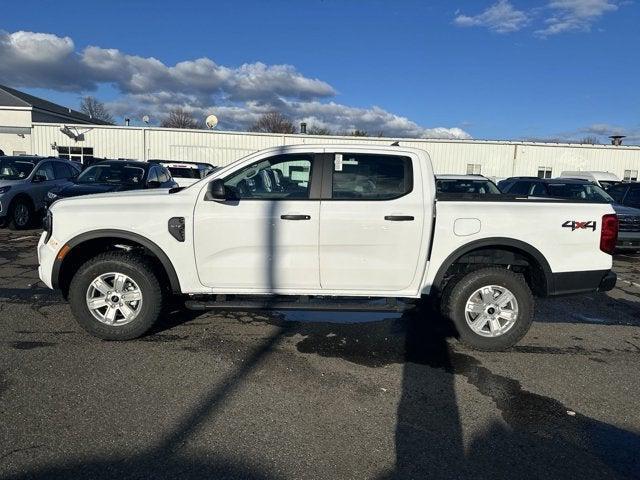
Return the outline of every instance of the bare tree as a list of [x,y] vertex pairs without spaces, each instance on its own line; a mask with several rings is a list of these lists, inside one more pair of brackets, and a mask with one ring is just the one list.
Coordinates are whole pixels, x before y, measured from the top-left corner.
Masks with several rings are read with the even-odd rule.
[[167,116],[161,122],[160,126],[164,128],[189,129],[196,129],[201,128],[201,125],[191,112],[187,111],[182,108],[177,107],[170,110]]
[[582,144],[587,144],[596,145],[601,144],[596,136],[588,136],[583,138],[578,142]]
[[314,126],[312,126],[307,129],[307,133],[310,135],[327,136],[332,135],[334,134],[332,130],[328,128],[324,127]]
[[351,137],[352,136],[359,137],[368,137],[369,135],[369,133],[365,130],[356,129],[350,132]]
[[274,111],[274,112],[265,113],[248,129],[253,132],[270,133],[278,133],[291,134],[296,133],[296,128],[292,121],[289,118],[282,114]]
[[92,96],[86,96],[81,99],[80,109],[83,113],[91,118],[107,122],[113,124],[114,120],[112,116],[104,104]]

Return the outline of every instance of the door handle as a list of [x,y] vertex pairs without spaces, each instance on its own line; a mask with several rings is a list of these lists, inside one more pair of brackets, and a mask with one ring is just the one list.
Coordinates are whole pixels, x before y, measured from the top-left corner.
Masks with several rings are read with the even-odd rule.
[[389,215],[384,217],[385,220],[390,221],[412,221],[414,220],[414,216],[404,215]]
[[310,220],[312,216],[308,215],[287,214],[283,215],[279,217],[284,220]]

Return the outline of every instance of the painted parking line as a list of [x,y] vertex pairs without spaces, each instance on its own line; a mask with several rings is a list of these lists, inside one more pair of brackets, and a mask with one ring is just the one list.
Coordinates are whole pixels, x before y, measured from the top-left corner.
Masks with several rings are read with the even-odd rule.
[[8,240],[11,242],[16,242],[29,239],[36,238],[38,237],[35,235],[30,235],[28,236],[24,236],[11,239]]

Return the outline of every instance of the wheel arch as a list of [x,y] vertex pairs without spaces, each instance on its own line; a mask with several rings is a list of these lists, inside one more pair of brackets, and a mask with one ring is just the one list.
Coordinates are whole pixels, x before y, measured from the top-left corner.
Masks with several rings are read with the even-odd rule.
[[102,251],[113,248],[121,242],[128,248],[143,248],[146,255],[155,260],[158,272],[168,283],[173,293],[181,293],[179,278],[171,261],[164,251],[151,240],[141,235],[127,231],[112,229],[103,229],[84,233],[72,238],[61,249],[68,248],[62,259],[59,252],[52,267],[52,287],[61,289],[66,298],[71,276],[84,261]]
[[[541,277],[533,280],[534,286],[539,294],[546,295],[554,291],[554,281],[553,274],[548,262],[542,253],[538,249],[527,243],[519,240],[509,238],[497,237],[492,237],[473,241],[460,247],[452,252],[440,266],[434,278],[433,285],[437,291],[442,291],[442,287],[448,273],[453,266],[460,262],[460,260],[474,253],[478,253],[486,256],[486,252],[509,252],[516,255],[520,255],[528,261],[533,268],[537,270]],[[508,264],[505,259],[505,263],[500,261],[492,264],[500,265],[504,265]]]

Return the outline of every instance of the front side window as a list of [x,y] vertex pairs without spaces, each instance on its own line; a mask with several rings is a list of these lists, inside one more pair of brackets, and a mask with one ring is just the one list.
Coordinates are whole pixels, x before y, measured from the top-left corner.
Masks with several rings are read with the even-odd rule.
[[45,181],[54,180],[55,176],[52,164],[51,162],[44,162],[38,169],[35,174],[35,177],[39,177]]
[[620,185],[616,185],[609,188],[606,192],[618,203],[622,203],[625,195],[629,186],[625,185]]
[[412,167],[410,157],[383,155],[354,154],[335,154],[332,185],[332,199],[385,200],[396,198],[408,193],[413,189]]
[[225,186],[232,198],[243,199],[281,200],[286,199],[309,199],[313,161],[313,155],[286,154],[263,159],[239,170],[224,180]]
[[524,195],[528,196],[530,192],[531,182],[525,181],[516,182],[509,188],[507,193],[515,195]]
[[72,177],[75,173],[73,169],[69,166],[59,162],[55,162],[54,167],[55,179],[66,179]]
[[640,188],[630,188],[630,189],[625,200],[625,204],[627,204],[631,206],[636,207],[640,206]]

